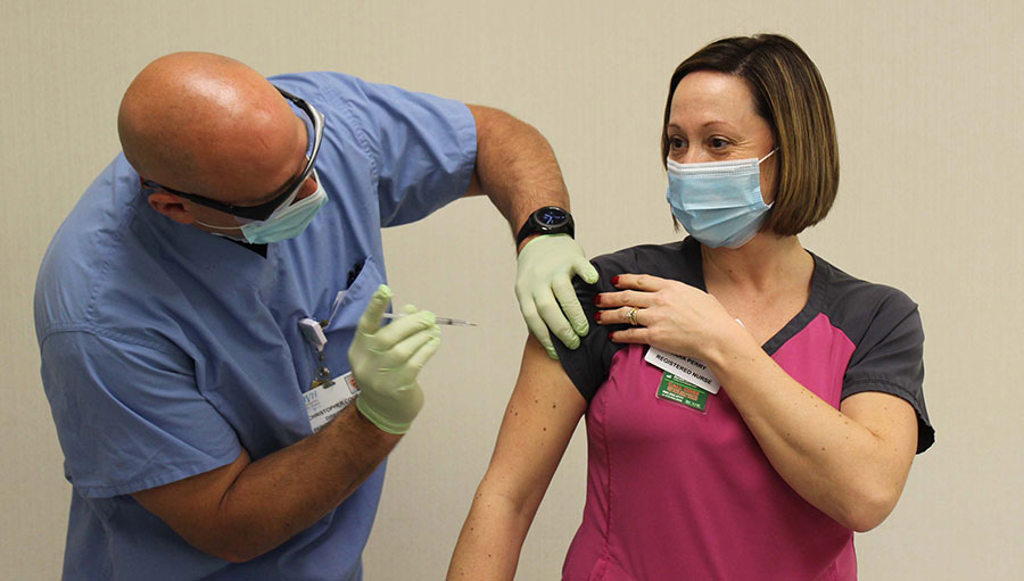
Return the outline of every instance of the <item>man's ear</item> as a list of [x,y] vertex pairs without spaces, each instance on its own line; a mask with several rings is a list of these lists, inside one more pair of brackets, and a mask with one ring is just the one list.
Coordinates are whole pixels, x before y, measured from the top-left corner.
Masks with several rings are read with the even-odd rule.
[[147,200],[149,205],[157,212],[179,223],[189,225],[195,221],[195,217],[185,206],[180,197],[166,192],[154,192],[148,196]]

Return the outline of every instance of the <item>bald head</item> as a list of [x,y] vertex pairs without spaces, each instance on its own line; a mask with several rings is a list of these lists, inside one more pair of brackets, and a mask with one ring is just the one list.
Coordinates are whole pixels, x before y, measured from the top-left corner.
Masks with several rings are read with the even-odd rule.
[[236,60],[210,53],[182,52],[161,57],[144,68],[127,89],[119,109],[118,130],[125,156],[140,175],[172,188],[199,194],[229,202],[246,202],[248,197],[265,194],[288,179],[301,166],[306,137],[305,127],[274,87],[260,74]]

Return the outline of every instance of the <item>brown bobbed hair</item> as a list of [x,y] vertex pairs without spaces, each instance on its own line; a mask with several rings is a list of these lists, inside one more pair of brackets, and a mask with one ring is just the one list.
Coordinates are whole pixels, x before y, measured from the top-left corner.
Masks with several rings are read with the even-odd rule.
[[822,220],[831,208],[837,192],[839,177],[839,162],[835,128],[829,97],[818,69],[802,49],[788,37],[772,34],[760,34],[755,36],[726,38],[707,45],[681,63],[676,69],[671,78],[662,128],[662,163],[669,154],[667,128],[674,91],[683,77],[694,71],[717,71],[744,79],[752,92],[756,111],[769,124],[777,147],[778,171],[776,176],[774,205],[761,227],[761,231],[771,231],[780,236],[795,235]]

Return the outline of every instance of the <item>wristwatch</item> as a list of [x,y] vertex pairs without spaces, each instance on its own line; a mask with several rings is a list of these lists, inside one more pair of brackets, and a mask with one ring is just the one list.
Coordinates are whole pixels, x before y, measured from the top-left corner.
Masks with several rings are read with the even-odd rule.
[[569,212],[556,206],[547,206],[534,211],[517,234],[516,241],[517,246],[521,244],[525,238],[534,234],[568,234],[570,238],[574,236],[574,221]]

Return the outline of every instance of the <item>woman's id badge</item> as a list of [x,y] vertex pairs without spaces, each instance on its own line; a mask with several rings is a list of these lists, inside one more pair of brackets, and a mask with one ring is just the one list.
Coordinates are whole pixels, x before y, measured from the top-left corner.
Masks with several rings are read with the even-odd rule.
[[709,395],[716,395],[721,385],[707,366],[701,361],[688,357],[673,354],[650,347],[645,356],[645,361],[666,372],[663,375],[656,394],[658,398],[673,402],[706,414]]
[[677,355],[660,350],[650,346],[645,356],[645,361],[675,376],[686,383],[712,394],[717,394],[721,385],[709,368],[701,361],[688,357]]
[[709,393],[667,372],[663,375],[656,394],[658,398],[673,402],[693,409],[702,413],[706,412]]

